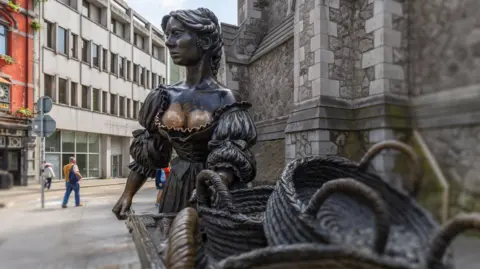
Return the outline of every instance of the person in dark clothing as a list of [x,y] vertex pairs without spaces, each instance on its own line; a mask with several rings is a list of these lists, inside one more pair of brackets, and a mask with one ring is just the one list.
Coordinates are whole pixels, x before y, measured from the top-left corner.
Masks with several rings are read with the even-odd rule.
[[135,194],[149,177],[155,177],[156,169],[168,167],[173,147],[178,155],[178,162],[172,169],[163,193],[159,208],[159,213],[176,213],[189,205],[189,200],[196,185],[196,175],[204,169],[214,170],[231,189],[246,187],[246,183],[252,181],[256,174],[256,161],[250,149],[256,142],[257,135],[255,126],[247,110],[251,105],[240,100],[239,96],[235,91],[228,89],[216,80],[222,54],[223,40],[217,17],[208,9],[200,8],[195,10],[176,10],[165,16],[162,21],[162,28],[167,36],[166,45],[175,64],[186,67],[187,73],[186,80],[170,86],[161,85],[150,93],[146,98],[139,114],[139,123],[145,128],[133,132],[134,138],[130,147],[130,152],[134,160],[129,166],[130,171],[124,192],[112,210],[119,219],[124,219]]

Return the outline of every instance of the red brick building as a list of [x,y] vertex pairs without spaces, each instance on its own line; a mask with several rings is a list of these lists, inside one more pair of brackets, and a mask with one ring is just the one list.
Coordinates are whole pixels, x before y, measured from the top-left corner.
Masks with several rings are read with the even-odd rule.
[[34,12],[36,0],[0,0],[0,169],[10,171],[14,177],[13,185],[26,185],[28,170],[33,168],[29,164],[29,157],[33,158],[34,149],[30,142],[32,141],[29,129],[29,121],[32,116],[34,100],[34,74],[33,70],[34,44],[34,32],[38,30]]

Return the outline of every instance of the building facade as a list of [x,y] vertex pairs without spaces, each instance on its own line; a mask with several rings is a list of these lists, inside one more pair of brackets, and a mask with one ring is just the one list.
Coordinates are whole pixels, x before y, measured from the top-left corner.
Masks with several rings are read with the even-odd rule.
[[35,26],[34,1],[23,0],[7,1],[1,0],[0,5],[0,169],[9,171],[14,176],[13,185],[26,185],[28,181],[28,174],[33,175],[34,165],[34,141],[30,140],[29,121],[32,115],[34,100],[33,101],[34,82],[33,72],[34,66],[34,42]]
[[[251,114],[257,124],[258,142],[254,149],[259,172],[257,178],[263,180],[277,180],[286,163],[296,158],[313,155],[337,155],[358,161],[373,144],[390,139],[401,140],[410,145],[425,158],[422,201],[438,217],[438,211],[446,200],[441,195],[448,188],[450,214],[480,210],[480,150],[478,146],[480,137],[480,25],[478,20],[480,7],[479,0],[455,0],[445,2],[434,0],[411,1],[403,0],[331,0],[327,1],[307,0],[238,0],[238,26],[222,24],[225,44],[225,59],[220,77],[230,88],[239,90],[244,98],[253,104]],[[371,168],[399,189],[403,184],[412,184],[410,176],[411,164],[398,152],[393,150],[383,152],[373,159]]]
[[186,75],[186,70],[184,67],[180,66],[174,64],[170,56],[168,54],[168,60],[169,62],[168,67],[168,71],[169,71],[167,76],[168,78],[167,82],[169,85],[174,84],[185,79]]
[[53,110],[49,113],[56,121],[57,131],[45,140],[46,161],[52,163],[58,176],[62,175],[61,167],[67,163],[70,156],[75,156],[81,172],[85,178],[98,178],[125,177],[128,173],[127,165],[130,161],[129,148],[132,137],[132,131],[140,127],[137,121],[138,113],[143,101],[152,89],[161,83],[166,83],[167,70],[165,40],[160,30],[153,26],[122,1],[94,0],[53,0],[42,3],[41,20],[43,33],[39,40],[42,62],[39,79],[40,95],[50,96],[54,102]]

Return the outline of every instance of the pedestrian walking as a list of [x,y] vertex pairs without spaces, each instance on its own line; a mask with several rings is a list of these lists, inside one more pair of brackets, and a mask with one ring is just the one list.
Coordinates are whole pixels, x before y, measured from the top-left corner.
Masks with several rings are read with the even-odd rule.
[[54,173],[52,164],[48,163],[47,164],[44,160],[44,166],[42,175],[46,180],[44,185],[44,189],[45,187],[48,191],[51,187],[52,179],[55,178],[55,173]]
[[157,195],[156,204],[154,204],[158,207],[159,206],[163,191],[163,189],[168,179],[168,178],[171,168],[169,163],[169,166],[165,168],[156,170],[156,187],[158,191]]
[[156,201],[155,206],[158,207],[162,196],[163,190],[164,185],[166,181],[166,177],[165,172],[163,169],[156,169],[156,174],[155,183],[157,191],[158,191]]
[[77,207],[82,205],[80,202],[80,186],[79,182],[82,178],[81,174],[80,174],[78,166],[74,157],[69,157],[69,164],[65,165],[63,168],[66,184],[66,189],[64,197],[62,204],[62,208],[66,208],[68,203],[69,198],[72,191],[74,191],[75,200],[75,204]]

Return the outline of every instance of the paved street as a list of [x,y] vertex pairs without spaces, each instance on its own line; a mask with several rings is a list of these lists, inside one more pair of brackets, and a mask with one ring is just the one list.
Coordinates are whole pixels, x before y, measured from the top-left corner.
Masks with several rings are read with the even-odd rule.
[[[138,258],[133,241],[123,221],[118,221],[111,212],[112,206],[123,190],[124,184],[85,188],[81,189],[81,196],[84,207],[74,208],[73,192],[69,203],[72,207],[65,209],[60,208],[63,195],[62,183],[58,183],[57,187],[45,193],[46,201],[44,210],[40,209],[39,191],[32,193],[26,192],[15,197],[10,197],[7,202],[7,208],[0,209],[2,220],[0,224],[0,260],[2,269],[30,268],[49,269],[90,268],[101,269],[140,268]],[[154,202],[156,193],[153,182],[149,180],[134,199],[134,206],[137,211],[155,211]],[[9,193],[3,192],[0,196],[0,201],[5,200]],[[85,181],[85,185],[94,184]]]
[[[45,193],[45,209],[40,209],[40,197],[38,185],[0,192],[0,202],[6,203],[7,207],[0,210],[1,217],[0,228],[0,269],[22,269],[26,268],[39,269],[101,269],[140,268],[139,262],[133,241],[123,221],[118,221],[111,212],[111,208],[123,190],[125,179],[114,180],[104,180],[84,181],[81,196],[85,207],[61,209],[61,200],[63,196],[64,186],[63,182],[55,183],[51,190]],[[480,248],[480,241],[460,236],[454,243],[457,268],[468,269],[480,269],[480,258],[477,253]],[[134,207],[137,212],[155,212],[154,201],[156,193],[153,181],[148,181],[142,189],[134,199]],[[74,202],[72,193],[69,205],[73,206]]]

